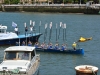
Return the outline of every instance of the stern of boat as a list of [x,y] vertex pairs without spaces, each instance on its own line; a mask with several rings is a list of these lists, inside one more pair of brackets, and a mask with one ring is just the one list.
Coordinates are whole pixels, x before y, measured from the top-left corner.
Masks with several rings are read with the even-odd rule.
[[32,75],[36,74],[37,71],[38,73],[40,62],[40,54],[36,54],[36,60],[31,68],[28,70],[27,69],[27,73],[26,71],[27,75]]

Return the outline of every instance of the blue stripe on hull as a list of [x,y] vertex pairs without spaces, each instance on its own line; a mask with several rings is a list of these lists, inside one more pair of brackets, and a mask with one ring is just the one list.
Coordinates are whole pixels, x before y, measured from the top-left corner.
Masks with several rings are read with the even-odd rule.
[[[21,45],[22,41],[26,41],[26,37],[22,37],[20,38],[11,39],[1,40],[0,41],[0,45],[15,45],[17,41],[18,43],[19,41],[19,39],[20,39],[20,43]],[[39,41],[38,40],[41,34],[35,36],[31,36],[27,37],[27,43],[29,40],[33,42]]]
[[78,49],[74,50],[72,49],[64,50],[60,50],[50,49],[46,49],[36,48],[37,51],[48,52],[52,52],[63,53],[76,54],[84,54],[84,50],[82,49]]

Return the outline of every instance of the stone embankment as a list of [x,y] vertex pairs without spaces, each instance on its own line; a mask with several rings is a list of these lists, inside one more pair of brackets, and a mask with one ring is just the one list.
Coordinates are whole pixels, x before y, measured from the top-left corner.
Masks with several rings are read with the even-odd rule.
[[56,12],[61,13],[77,13],[92,14],[98,14],[100,9],[100,7],[95,5],[87,6],[85,5],[87,4],[80,4],[82,5],[78,4],[65,4],[67,5],[63,4],[65,5],[61,4],[49,4],[51,5],[45,4],[47,5],[43,4],[39,4],[41,5],[33,4],[35,5],[31,4],[33,5],[1,5],[0,7],[0,11],[7,12],[17,12],[15,11],[20,12],[24,12],[22,11],[27,12],[51,12],[56,13],[54,12],[58,13]]

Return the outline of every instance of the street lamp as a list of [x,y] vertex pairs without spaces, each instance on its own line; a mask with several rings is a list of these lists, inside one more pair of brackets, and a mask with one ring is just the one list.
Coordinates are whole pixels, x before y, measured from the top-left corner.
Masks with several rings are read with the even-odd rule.
[[63,4],[64,4],[64,0],[63,0]]
[[49,0],[48,1],[48,6],[49,4]]
[[81,0],[80,1],[80,6],[81,4]]
[[10,0],[9,1],[9,6],[10,4]]

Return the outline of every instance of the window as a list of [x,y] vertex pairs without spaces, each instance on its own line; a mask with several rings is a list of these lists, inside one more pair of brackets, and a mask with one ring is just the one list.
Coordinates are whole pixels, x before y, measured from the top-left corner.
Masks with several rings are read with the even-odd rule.
[[16,53],[18,52],[8,52],[10,51],[6,52],[5,59],[7,60],[11,60],[16,59]]
[[33,49],[31,56],[31,60],[35,55],[35,51]]
[[29,52],[18,52],[18,59],[23,60],[29,60]]

